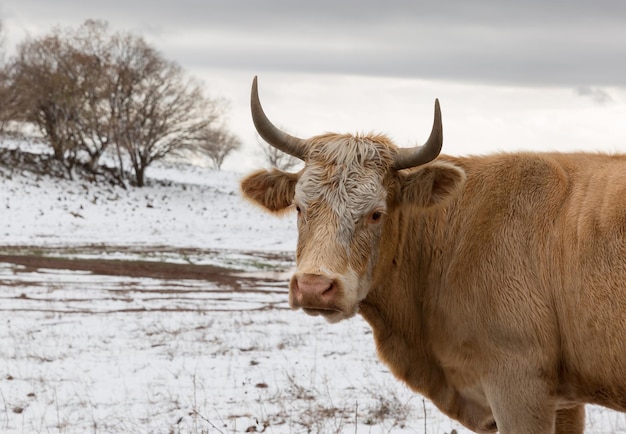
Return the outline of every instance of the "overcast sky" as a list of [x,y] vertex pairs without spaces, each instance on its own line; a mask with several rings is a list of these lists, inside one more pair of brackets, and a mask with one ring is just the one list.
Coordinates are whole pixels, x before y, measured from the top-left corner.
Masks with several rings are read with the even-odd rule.
[[518,1],[361,1],[215,0],[140,1],[136,0],[79,1],[63,0],[1,0],[0,14],[9,48],[26,37],[49,32],[55,25],[78,26],[87,18],[107,20],[113,28],[139,34],[194,75],[206,81],[210,94],[230,100],[230,126],[247,144],[243,152],[226,163],[229,168],[236,168],[244,160],[249,162],[255,140],[249,116],[248,100],[251,78],[259,74],[261,98],[271,119],[291,132],[303,136],[329,131],[373,130],[388,133],[402,145],[419,142],[429,133],[433,99],[441,98],[446,136],[444,152],[456,154],[519,149],[573,149],[626,151],[626,1],[534,0]]

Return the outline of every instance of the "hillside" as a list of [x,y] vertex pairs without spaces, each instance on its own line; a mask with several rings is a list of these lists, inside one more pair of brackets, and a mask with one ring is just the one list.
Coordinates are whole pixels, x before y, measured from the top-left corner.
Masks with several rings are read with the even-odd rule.
[[148,186],[141,188],[120,186],[102,179],[95,182],[82,178],[73,181],[53,176],[43,175],[32,170],[32,164],[20,168],[0,164],[0,216],[3,223],[0,229],[0,245],[78,245],[87,244],[167,246],[233,250],[292,250],[295,246],[295,219],[289,217],[278,219],[263,212],[241,199],[238,182],[242,174],[216,171],[196,166],[170,163],[156,163],[148,169]]

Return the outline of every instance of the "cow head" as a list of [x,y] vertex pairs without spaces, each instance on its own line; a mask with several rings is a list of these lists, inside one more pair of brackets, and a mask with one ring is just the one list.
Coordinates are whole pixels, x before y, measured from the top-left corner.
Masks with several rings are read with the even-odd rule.
[[259,171],[246,177],[241,184],[244,196],[274,214],[294,209],[297,213],[299,235],[296,255],[297,269],[290,282],[289,303],[294,308],[301,308],[309,314],[321,314],[331,323],[355,315],[360,304],[384,276],[386,267],[393,262],[393,251],[400,237],[400,210],[407,205],[411,209],[430,208],[441,204],[457,194],[465,179],[465,173],[459,168],[446,162],[432,162],[439,154],[442,144],[441,116],[438,101],[435,106],[435,119],[430,138],[423,146],[415,148],[397,148],[386,136],[325,134],[304,140],[282,132],[269,121],[260,104],[255,76],[252,88],[251,105],[254,124],[261,137],[273,146],[305,161],[305,167],[298,173],[286,173],[276,169]]

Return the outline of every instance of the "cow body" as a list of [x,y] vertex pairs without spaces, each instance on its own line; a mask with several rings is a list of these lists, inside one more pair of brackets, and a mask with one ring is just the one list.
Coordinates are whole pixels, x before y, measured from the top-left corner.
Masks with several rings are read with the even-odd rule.
[[358,136],[327,134],[303,141],[305,168],[297,174],[261,170],[242,181],[243,194],[272,212],[296,208],[299,228],[296,272],[290,283],[290,304],[311,314],[320,314],[333,323],[359,313],[371,324],[380,358],[411,388],[432,400],[443,412],[476,432],[529,433],[583,433],[585,403],[594,403],[626,412],[626,156],[523,153],[461,158],[443,156],[413,168],[398,167],[399,149],[382,135]]
[[[489,431],[494,421],[492,411],[509,401],[515,411],[526,412],[549,412],[591,402],[626,412],[626,288],[626,157],[580,154],[504,154],[487,157],[456,159],[443,156],[438,160],[450,162],[463,169],[467,176],[462,194],[446,206],[428,210],[401,205],[393,212],[398,230],[394,260],[380,268],[380,279],[360,305],[360,312],[373,327],[379,354],[396,375],[414,389],[428,396],[445,412],[475,431]],[[550,432],[552,420],[545,416],[547,427],[502,432]]]

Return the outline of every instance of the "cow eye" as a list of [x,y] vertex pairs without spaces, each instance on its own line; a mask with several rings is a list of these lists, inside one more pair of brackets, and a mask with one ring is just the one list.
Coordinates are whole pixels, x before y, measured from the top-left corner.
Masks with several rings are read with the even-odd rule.
[[372,213],[370,219],[371,217],[371,222],[375,223],[379,221],[381,221],[380,220],[382,216],[382,212],[380,211],[376,211]]

